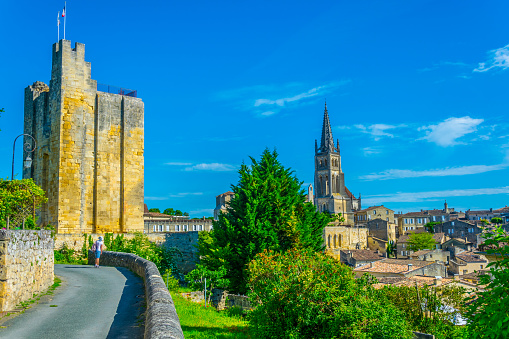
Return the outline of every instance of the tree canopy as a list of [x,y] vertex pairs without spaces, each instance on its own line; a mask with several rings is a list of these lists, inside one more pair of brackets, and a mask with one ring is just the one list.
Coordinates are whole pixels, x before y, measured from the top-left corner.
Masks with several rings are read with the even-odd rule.
[[314,251],[323,251],[322,231],[330,220],[329,215],[316,212],[315,208],[311,203],[307,203],[302,184],[294,175],[292,170],[283,166],[278,160],[276,151],[271,152],[267,148],[258,161],[251,157],[251,167],[243,164],[239,171],[239,183],[231,186],[235,196],[230,202],[226,213],[220,213],[218,221],[214,222],[214,227],[209,236],[201,236],[199,248],[202,261],[212,269],[217,269],[221,266],[226,267],[226,278],[230,280],[230,291],[244,293],[248,290],[246,284],[248,263],[259,253],[265,250],[272,250],[278,252],[282,252],[294,247],[310,249]]
[[439,225],[440,224],[442,223],[438,222],[429,222],[424,225],[424,226],[428,232],[433,233],[435,233],[435,226]]
[[39,208],[41,204],[47,202],[47,198],[45,196],[45,192],[30,179],[14,180],[5,180],[0,178],[0,227],[6,227],[6,221],[8,216],[12,227],[20,227],[24,219],[26,220],[25,227],[28,228],[35,228],[35,221],[33,218],[34,209]]
[[409,235],[408,245],[408,249],[412,251],[416,251],[424,249],[433,249],[435,246],[436,242],[433,238],[433,234],[425,232],[420,232],[422,233],[413,233]]
[[502,224],[503,222],[502,218],[498,217],[495,217],[491,219],[491,223],[496,224]]
[[151,208],[150,207],[149,212],[161,213],[159,208]]

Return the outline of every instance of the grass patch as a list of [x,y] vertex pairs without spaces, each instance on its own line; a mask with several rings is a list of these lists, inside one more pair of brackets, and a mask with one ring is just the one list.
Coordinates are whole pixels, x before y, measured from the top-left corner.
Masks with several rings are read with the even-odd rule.
[[248,322],[241,317],[238,313],[224,311],[218,312],[213,306],[205,307],[203,303],[195,303],[186,299],[180,294],[182,291],[178,293],[172,293],[172,297],[175,304],[176,310],[186,339],[216,338],[227,339],[240,339],[251,338],[248,328]]
[[58,305],[51,305],[48,307],[58,307]]

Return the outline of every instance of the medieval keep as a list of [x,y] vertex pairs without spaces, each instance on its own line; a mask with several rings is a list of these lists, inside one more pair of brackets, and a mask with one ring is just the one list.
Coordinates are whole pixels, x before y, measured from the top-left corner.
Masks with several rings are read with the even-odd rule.
[[24,133],[32,134],[38,143],[32,167],[23,171],[23,178],[31,178],[47,192],[48,202],[41,207],[38,223],[55,225],[58,233],[92,233],[143,231],[144,161],[144,102],[136,96],[136,92],[122,89],[98,91],[97,82],[91,79],[91,64],[85,61],[85,45],[77,42],[73,49],[69,40],[61,40],[53,45],[51,78],[49,86],[41,82],[36,82],[25,89],[24,119]]
[[361,198],[356,198],[348,189],[345,185],[344,174],[341,167],[341,159],[339,141],[334,145],[330,122],[326,104],[325,105],[320,147],[319,148],[315,139],[315,170],[314,183],[315,187],[314,194],[314,203],[318,211],[322,212],[326,211],[336,214],[341,213],[346,225],[354,225],[354,211],[361,209]]

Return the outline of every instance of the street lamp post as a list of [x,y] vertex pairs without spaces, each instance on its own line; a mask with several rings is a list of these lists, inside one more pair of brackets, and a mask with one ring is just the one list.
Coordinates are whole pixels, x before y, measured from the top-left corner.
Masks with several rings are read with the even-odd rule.
[[[33,141],[33,148],[32,148],[30,143],[26,142],[24,145],[24,150],[30,153],[34,152],[36,148],[36,141],[34,137],[29,134],[19,134],[15,139],[13,145],[13,154],[12,167],[11,180],[15,179],[14,178],[14,171],[15,151],[15,144],[17,139],[21,136],[26,136],[30,137]],[[30,156],[30,154],[28,154],[26,159],[23,161],[24,167],[25,168],[30,168],[32,164],[32,160]]]

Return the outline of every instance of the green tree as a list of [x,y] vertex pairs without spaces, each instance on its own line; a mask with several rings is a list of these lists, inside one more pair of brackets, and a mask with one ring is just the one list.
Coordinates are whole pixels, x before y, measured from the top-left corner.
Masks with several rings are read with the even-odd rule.
[[503,222],[502,218],[498,217],[495,217],[491,219],[491,223],[496,224],[502,224]]
[[492,262],[487,265],[490,269],[489,273],[480,276],[479,285],[483,287],[484,291],[477,291],[477,298],[474,299],[467,312],[469,338],[509,338],[509,237],[504,231],[501,226],[498,225],[494,233],[486,232],[484,236],[486,239],[483,245],[488,248],[487,253],[497,255],[498,259]]
[[249,265],[249,284],[251,305],[256,305],[249,315],[250,325],[256,338],[412,338],[409,324],[405,318],[405,314],[384,299],[381,303],[377,298],[377,294],[372,285],[376,280],[367,275],[357,280],[351,268],[324,254],[302,249],[291,249],[283,253],[277,253],[273,251],[265,251],[257,255]]
[[204,288],[205,278],[207,283],[207,290],[211,291],[213,288],[227,289],[229,284],[228,280],[223,277],[226,275],[226,269],[223,267],[217,270],[211,270],[202,264],[197,264],[195,269],[187,274],[184,279],[188,282],[188,286],[194,290],[203,290]]
[[185,216],[189,216],[189,213],[188,212],[184,212],[183,215]]
[[14,226],[21,226],[23,218],[25,221],[25,228],[36,228],[36,223],[33,219],[33,209],[39,208],[42,203],[46,203],[47,201],[44,190],[35,184],[32,179],[12,180],[5,180],[0,178],[0,228],[5,227],[8,215],[13,227]]
[[285,251],[293,247],[309,248],[315,251],[323,251],[323,241],[322,236],[323,230],[330,220],[329,215],[316,212],[315,206],[306,202],[304,191],[301,187],[302,183],[294,176],[292,170],[284,167],[277,159],[277,152],[266,149],[258,162],[251,156],[251,166],[242,164],[239,174],[240,178],[237,185],[232,185],[232,190],[236,196],[229,202],[228,213],[221,213],[218,221],[214,222],[213,230],[206,242],[199,245],[201,250],[200,254],[204,259],[204,263],[209,262],[209,269],[218,269],[221,265],[225,266],[227,272],[226,277],[230,282],[230,291],[238,293],[246,293],[247,265],[257,254],[265,250]]
[[180,210],[176,210],[175,212],[175,216],[182,216],[183,214],[184,213]]
[[433,249],[435,246],[436,242],[433,238],[433,234],[425,232],[420,232],[422,233],[413,233],[409,235],[408,245],[408,249],[411,251],[416,251],[424,249]]
[[174,209],[172,208],[168,208],[164,210],[163,214],[172,215],[176,214],[175,213]]
[[435,233],[435,226],[442,224],[439,222],[429,222],[424,225],[424,226],[429,233]]
[[159,208],[151,208],[150,207],[149,212],[152,212],[161,213]]

